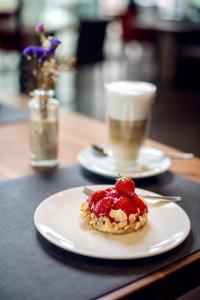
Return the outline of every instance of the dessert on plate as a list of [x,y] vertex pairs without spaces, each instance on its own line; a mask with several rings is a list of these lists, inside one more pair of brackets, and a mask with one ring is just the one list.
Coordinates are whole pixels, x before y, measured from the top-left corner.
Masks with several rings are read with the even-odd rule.
[[116,234],[130,233],[136,231],[145,225],[147,221],[148,207],[140,197],[136,194],[135,189],[135,184],[133,180],[129,178],[121,177],[117,179],[117,180],[114,186],[103,190],[99,190],[91,193],[87,200],[81,206],[81,216],[84,221],[89,224],[95,229],[104,232]]

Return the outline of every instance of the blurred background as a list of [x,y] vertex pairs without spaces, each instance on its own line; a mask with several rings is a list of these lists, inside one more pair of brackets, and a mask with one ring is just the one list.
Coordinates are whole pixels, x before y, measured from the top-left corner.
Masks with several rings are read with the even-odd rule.
[[121,0],[0,0],[0,100],[12,105],[13,99],[22,94],[26,95],[33,89],[31,75],[26,61],[21,54],[22,50],[28,45],[37,43],[34,27],[38,23],[44,23],[49,32],[57,36],[63,43],[57,53],[59,60],[65,60],[68,56],[76,57],[76,68],[75,72],[62,71],[56,87],[56,96],[64,109],[76,111],[90,116],[102,121],[105,119],[104,82],[116,80],[140,80],[155,83],[158,87],[158,92],[153,108],[151,126],[149,134],[150,138],[186,151],[193,152],[200,157],[200,15],[200,0],[137,0],[133,1]]

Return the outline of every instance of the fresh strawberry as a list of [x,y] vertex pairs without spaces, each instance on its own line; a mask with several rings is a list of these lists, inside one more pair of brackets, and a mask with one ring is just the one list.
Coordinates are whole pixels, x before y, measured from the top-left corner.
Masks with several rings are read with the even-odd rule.
[[131,200],[133,199],[131,199],[126,196],[123,195],[114,203],[113,208],[114,210],[118,210],[119,209],[123,210],[126,214],[128,217],[131,214],[136,214],[138,213],[137,209],[137,205]]
[[96,203],[94,207],[94,210],[93,211],[96,217],[100,217],[102,216],[109,217],[109,214],[112,208],[114,201],[112,197],[108,196],[107,196],[102,199],[101,199],[97,202]]
[[135,193],[133,199],[132,197],[132,201],[134,201],[139,208],[142,215],[145,211],[146,212],[148,213],[148,208],[147,206],[139,196]]
[[94,205],[97,201],[105,197],[107,194],[105,190],[98,190],[100,191],[96,191],[88,198],[89,206],[90,208],[94,202]]
[[116,190],[119,194],[127,196],[131,198],[134,196],[135,187],[135,183],[134,182],[131,178],[121,177],[119,178],[118,178],[115,184],[115,186]]
[[113,197],[115,200],[115,198],[119,198],[121,196],[119,194],[114,187],[110,188],[109,188],[105,190],[107,193],[107,195]]

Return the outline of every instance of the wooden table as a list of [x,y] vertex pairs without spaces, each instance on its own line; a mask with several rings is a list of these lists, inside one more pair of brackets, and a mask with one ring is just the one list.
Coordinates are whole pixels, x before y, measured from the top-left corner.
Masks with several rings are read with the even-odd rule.
[[[106,129],[104,124],[85,116],[76,113],[61,111],[60,114],[60,129],[59,133],[60,137],[59,154],[60,166],[66,166],[71,164],[77,162],[77,155],[80,150],[92,143],[101,143],[106,141],[107,139]],[[30,151],[29,146],[29,126],[27,122],[23,122],[6,125],[0,125],[0,141],[1,145],[0,150],[0,180],[15,178],[21,176],[38,172],[37,169],[32,168],[29,163],[29,155]],[[200,182],[200,159],[194,158],[190,160],[173,160],[171,170],[181,174],[197,182]],[[149,140],[148,139],[147,144],[155,147],[169,153],[178,151],[172,148],[156,142]]]
[[[200,251],[166,267],[157,272],[146,277],[118,290],[107,296],[102,299],[118,299],[134,293],[134,299],[141,299],[141,296],[148,295],[148,299],[169,299],[169,297],[175,297],[183,293],[199,284],[199,277],[195,274],[198,274],[200,266]],[[105,125],[97,121],[76,113],[68,113],[61,110],[60,117],[60,138],[59,157],[61,166],[66,166],[77,162],[77,155],[80,150],[92,143],[98,143],[105,142],[107,138]],[[0,125],[0,180],[12,179],[34,173],[39,171],[29,166],[29,127],[27,122]],[[171,170],[179,173],[195,181],[200,183],[200,159],[194,158],[190,160],[173,160]],[[147,144],[155,147],[169,153],[176,150],[148,139]],[[163,296],[163,289],[165,292]]]

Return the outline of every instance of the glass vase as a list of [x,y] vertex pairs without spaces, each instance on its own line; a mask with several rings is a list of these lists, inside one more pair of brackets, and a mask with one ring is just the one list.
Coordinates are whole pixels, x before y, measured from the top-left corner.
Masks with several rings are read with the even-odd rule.
[[32,166],[37,167],[55,167],[58,163],[58,108],[59,104],[57,100],[53,98],[54,94],[53,90],[36,90],[31,94],[33,98],[29,101],[30,119],[30,127],[31,149],[30,160]]

